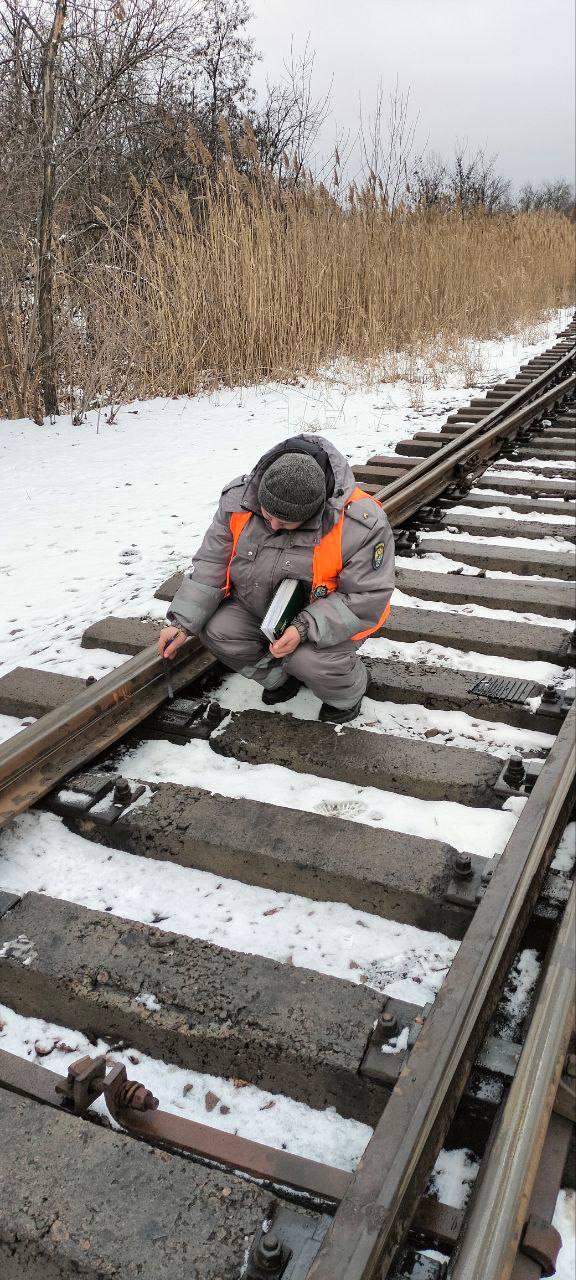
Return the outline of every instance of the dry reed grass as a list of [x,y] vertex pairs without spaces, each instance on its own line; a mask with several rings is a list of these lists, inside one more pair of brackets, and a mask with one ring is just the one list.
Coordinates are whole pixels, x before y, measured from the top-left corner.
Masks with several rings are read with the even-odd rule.
[[[137,224],[124,235],[109,227],[82,278],[62,260],[59,271],[58,346],[61,385],[76,388],[71,397],[77,413],[94,403],[165,394],[193,393],[218,383],[241,384],[313,373],[331,361],[375,362],[384,359],[393,371],[398,351],[431,360],[438,375],[464,339],[474,342],[528,328],[551,308],[569,304],[573,295],[574,228],[567,218],[554,214],[461,215],[455,210],[398,209],[391,214],[383,202],[354,191],[344,208],[322,188],[282,194],[224,168],[217,182],[206,181],[192,204],[183,192],[154,189],[143,195]],[[14,344],[15,361],[26,344],[20,336]],[[11,402],[6,374],[3,400]]]

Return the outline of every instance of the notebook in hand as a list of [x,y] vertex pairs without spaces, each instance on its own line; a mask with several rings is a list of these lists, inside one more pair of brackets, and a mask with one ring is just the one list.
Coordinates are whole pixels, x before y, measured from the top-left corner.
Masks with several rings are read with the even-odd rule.
[[261,629],[271,643],[279,638],[308,601],[308,592],[305,586],[301,581],[286,578],[279,586],[275,592],[261,625]]

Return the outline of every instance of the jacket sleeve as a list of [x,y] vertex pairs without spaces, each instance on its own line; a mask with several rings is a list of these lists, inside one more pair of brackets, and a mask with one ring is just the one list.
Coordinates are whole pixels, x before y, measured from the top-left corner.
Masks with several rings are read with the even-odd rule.
[[218,509],[190,566],[186,571],[167,613],[167,621],[181,627],[191,634],[198,634],[210,619],[225,597],[225,587],[228,565],[231,557],[233,541],[230,526],[230,514],[236,508],[230,491],[241,484],[236,481],[223,490]]
[[330,647],[366,630],[376,627],[390,600],[394,586],[394,540],[387,517],[379,506],[369,498],[352,503],[345,513],[342,535],[342,550],[343,566],[339,576],[337,589],[327,596],[314,601],[303,610],[300,616],[306,620],[309,640],[319,648]]

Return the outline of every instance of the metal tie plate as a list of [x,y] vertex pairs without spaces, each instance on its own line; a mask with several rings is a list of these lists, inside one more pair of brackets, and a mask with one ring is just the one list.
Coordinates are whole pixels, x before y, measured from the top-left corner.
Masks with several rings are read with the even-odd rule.
[[539,695],[540,686],[533,681],[491,676],[485,676],[470,689],[468,693],[478,696],[486,697],[493,701],[503,701],[522,705],[527,703],[529,699]]

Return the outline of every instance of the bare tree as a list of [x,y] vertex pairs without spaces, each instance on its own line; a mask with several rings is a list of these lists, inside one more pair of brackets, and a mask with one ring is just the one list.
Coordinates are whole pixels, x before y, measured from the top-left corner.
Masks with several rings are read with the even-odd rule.
[[312,87],[315,57],[307,41],[302,54],[296,54],[292,44],[283,79],[275,85],[267,81],[265,98],[253,126],[261,162],[268,171],[276,175],[281,182],[288,181],[295,186],[300,179],[329,110],[331,90],[315,98]]
[[246,0],[204,0],[201,35],[195,47],[195,56],[199,71],[199,84],[194,86],[191,105],[202,139],[216,162],[220,158],[224,146],[219,122],[224,118],[229,127],[235,124],[239,129],[241,122],[241,113],[254,98],[249,83],[250,75],[256,56],[253,42],[246,32],[247,25],[252,15]]
[[[129,130],[144,107],[157,100],[159,89],[190,49],[193,11],[182,9],[178,0],[34,0],[4,0],[0,18],[0,96],[12,127],[3,138],[2,167],[7,169],[15,157],[23,194],[23,214],[9,213],[14,240],[26,220],[36,244],[36,270],[28,338],[28,360],[22,399],[26,400],[27,384],[34,363],[38,368],[45,410],[49,415],[58,411],[58,401],[54,346],[54,280],[53,257],[56,210],[77,195],[81,176],[82,204],[92,218],[91,195],[103,199],[101,166],[110,166],[110,155],[119,163],[130,148]],[[25,163],[17,163],[20,151]]]
[[415,160],[411,181],[412,192],[414,204],[427,208],[435,208],[448,202],[447,183],[447,168],[445,163],[438,153],[432,152],[428,154],[424,153]]
[[38,262],[36,291],[39,333],[39,369],[41,387],[46,414],[52,415],[58,413],[58,396],[55,377],[54,352],[53,279],[52,247],[56,164],[55,145],[56,125],[55,75],[56,63],[66,15],[66,0],[55,0],[54,16],[51,28],[42,50],[40,75],[42,98],[42,114],[40,144],[42,163],[42,182],[38,222]]
[[552,181],[546,182],[535,188],[531,183],[524,184],[519,193],[517,204],[518,209],[524,212],[544,210],[550,210],[560,212],[573,217],[575,206],[575,198],[574,189],[570,183],[561,179]]
[[496,170],[496,157],[487,157],[481,147],[476,152],[470,156],[465,145],[459,144],[455,152],[453,163],[447,174],[447,190],[450,201],[458,208],[462,215],[477,209],[490,213],[501,211],[510,207],[510,182],[499,175]]
[[365,122],[361,109],[360,118],[360,133],[361,149],[364,166],[368,173],[367,191],[369,200],[385,204],[392,212],[409,192],[409,171],[414,143],[417,120],[410,117],[410,92],[402,93],[397,82],[393,92],[389,97],[388,109],[386,113],[383,86],[378,87],[374,112]]

